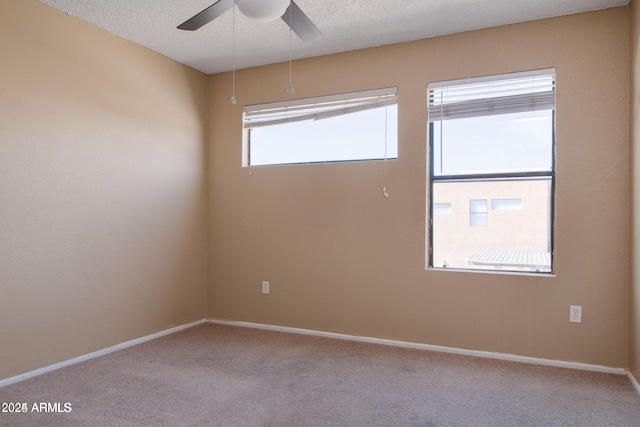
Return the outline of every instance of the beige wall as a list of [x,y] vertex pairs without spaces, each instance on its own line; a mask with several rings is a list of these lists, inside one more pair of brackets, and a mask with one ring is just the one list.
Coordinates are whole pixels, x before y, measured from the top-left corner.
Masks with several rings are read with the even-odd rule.
[[632,269],[630,299],[630,336],[629,369],[636,379],[640,381],[640,210],[638,204],[640,200],[640,175],[637,170],[640,166],[640,6],[637,0],[633,0],[630,7],[631,17],[630,57],[631,69],[631,93],[630,97],[631,119],[631,169],[632,173],[631,180],[632,222],[631,226],[632,246]]
[[0,379],[6,378],[177,325],[205,317],[205,198],[204,155],[206,136],[206,76],[33,0],[3,0],[0,4],[0,218]]
[[[298,61],[293,64],[295,98],[395,86],[399,87],[399,160],[390,163],[390,199],[382,197],[383,167],[381,162],[350,163],[253,168],[252,175],[241,164],[241,111],[243,105],[289,99],[286,63],[236,72],[236,105],[231,105],[231,74],[210,76],[210,181],[208,317],[256,322],[596,364],[623,368],[627,366],[629,326],[629,111],[628,8],[620,8]],[[426,139],[426,95],[428,82],[549,67],[557,68],[557,165],[556,278],[433,271],[425,271]],[[583,305],[583,323],[574,324],[568,322],[570,305]],[[261,280],[271,281],[271,295],[261,295]]]

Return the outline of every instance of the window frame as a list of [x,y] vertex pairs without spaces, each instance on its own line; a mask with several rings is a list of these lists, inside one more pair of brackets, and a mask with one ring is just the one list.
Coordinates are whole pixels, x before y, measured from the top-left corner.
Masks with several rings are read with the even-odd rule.
[[[555,261],[555,219],[556,213],[555,206],[556,176],[556,105],[555,101],[556,85],[556,72],[554,68],[524,72],[494,75],[436,83],[437,87],[442,87],[448,84],[461,84],[472,81],[481,82],[488,82],[508,79],[512,77],[551,74],[553,78],[554,105],[551,111],[551,171],[529,171],[461,174],[435,175],[434,127],[435,121],[428,117],[427,122],[429,126],[427,147],[428,155],[428,193],[427,202],[428,246],[426,259],[427,263],[426,270],[471,272],[476,273],[522,275],[547,276],[554,276],[556,268]],[[433,227],[434,214],[433,206],[434,184],[441,182],[470,182],[535,179],[536,178],[550,179],[549,205],[550,215],[549,221],[550,259],[550,271],[537,271],[497,270],[471,268],[451,268],[434,266]],[[487,224],[490,210],[490,204],[487,200]],[[429,99],[431,96],[432,90],[430,83],[428,91]],[[491,114],[480,115],[485,117]]]

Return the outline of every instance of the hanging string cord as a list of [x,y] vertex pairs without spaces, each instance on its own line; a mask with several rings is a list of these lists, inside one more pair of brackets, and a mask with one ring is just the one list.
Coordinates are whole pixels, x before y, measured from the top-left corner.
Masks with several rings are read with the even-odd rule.
[[440,173],[443,173],[443,138],[444,128],[443,117],[443,113],[444,87],[440,92],[440,131],[439,140],[440,156],[439,161]]
[[385,101],[385,123],[384,130],[385,128],[384,141],[384,153],[383,176],[383,196],[388,199],[389,198],[388,187],[388,126],[388,97]]
[[292,26],[292,9],[290,5],[289,8],[289,24],[290,28],[289,33],[289,86],[287,90],[289,94],[294,92],[294,90],[292,82],[292,31],[293,33]]
[[235,59],[235,1],[232,10],[232,92],[231,103],[236,105],[235,90],[235,70],[236,66]]

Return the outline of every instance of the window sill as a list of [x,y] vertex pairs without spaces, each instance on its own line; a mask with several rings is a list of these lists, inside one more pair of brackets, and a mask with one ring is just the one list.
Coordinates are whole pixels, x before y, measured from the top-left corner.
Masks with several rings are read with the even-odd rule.
[[502,270],[490,270],[470,269],[454,268],[432,267],[426,267],[426,271],[441,271],[461,273],[472,273],[487,274],[500,275],[523,276],[538,277],[551,278],[555,278],[556,276],[555,272],[533,272]]

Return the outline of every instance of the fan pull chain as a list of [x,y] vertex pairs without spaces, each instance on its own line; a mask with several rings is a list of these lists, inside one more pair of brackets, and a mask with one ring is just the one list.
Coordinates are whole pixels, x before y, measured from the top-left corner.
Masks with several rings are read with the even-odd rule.
[[443,171],[443,137],[444,129],[442,117],[443,117],[443,96],[444,90],[443,90],[441,91],[440,92],[440,124],[439,147],[440,153],[439,164],[440,172],[442,175]]
[[289,9],[289,28],[290,26],[289,35],[289,86],[287,90],[288,93],[293,94],[294,90],[292,82],[292,8],[290,4]]
[[235,105],[237,101],[235,97],[235,70],[236,66],[235,59],[235,1],[232,10],[232,66],[232,92],[231,103]]

